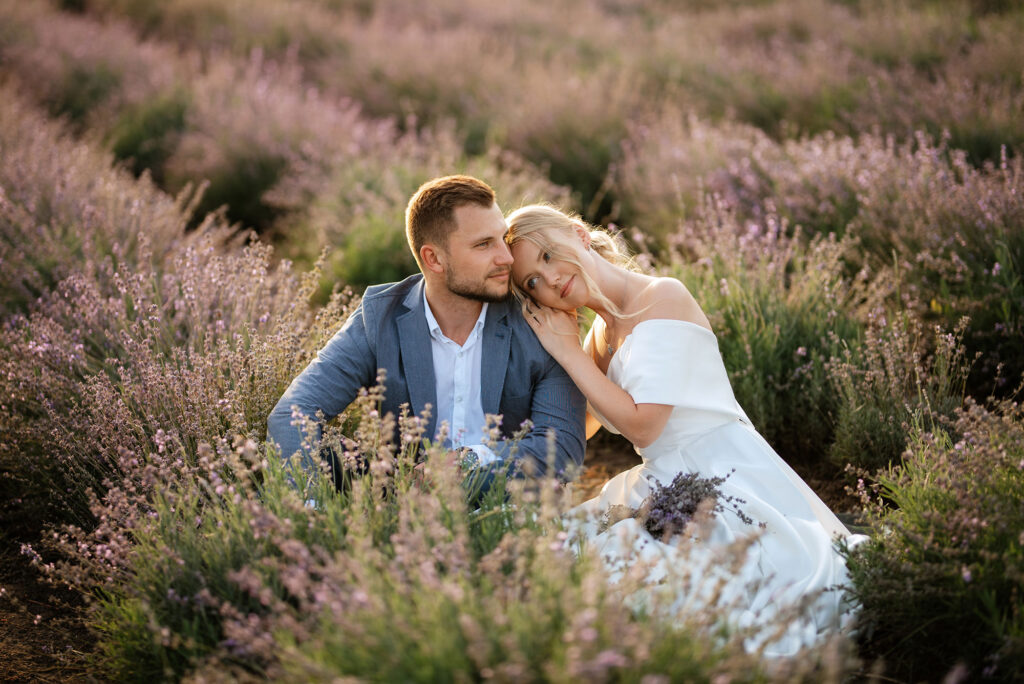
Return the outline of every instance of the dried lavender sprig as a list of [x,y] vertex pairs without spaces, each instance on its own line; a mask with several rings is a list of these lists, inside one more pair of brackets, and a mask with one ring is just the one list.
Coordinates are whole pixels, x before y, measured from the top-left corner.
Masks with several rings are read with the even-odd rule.
[[666,540],[681,532],[696,514],[701,503],[709,499],[714,501],[711,512],[724,513],[727,504],[741,521],[748,525],[753,524],[753,519],[744,513],[738,505],[747,502],[735,496],[722,494],[720,487],[729,477],[703,477],[696,472],[679,472],[667,486],[652,480],[652,491],[638,509],[618,505],[610,507],[603,518],[601,528],[605,529],[624,518],[633,517],[643,522],[646,530],[658,539]]

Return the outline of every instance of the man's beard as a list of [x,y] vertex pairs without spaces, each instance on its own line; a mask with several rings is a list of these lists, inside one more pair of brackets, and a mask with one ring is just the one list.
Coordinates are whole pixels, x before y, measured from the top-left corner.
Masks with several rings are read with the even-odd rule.
[[[486,288],[487,282],[474,283],[466,281],[458,281],[451,270],[447,270],[445,277],[445,283],[448,290],[455,294],[471,300],[488,303],[496,303],[505,301],[511,295],[507,287],[499,293],[492,292]],[[506,271],[499,271],[488,274],[488,278],[501,273]]]

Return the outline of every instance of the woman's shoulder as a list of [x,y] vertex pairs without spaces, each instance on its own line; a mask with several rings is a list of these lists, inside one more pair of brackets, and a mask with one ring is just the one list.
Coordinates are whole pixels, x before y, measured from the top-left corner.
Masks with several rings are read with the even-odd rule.
[[672,301],[681,298],[685,298],[690,296],[689,291],[681,281],[675,278],[669,277],[651,277],[641,296],[648,298],[650,302],[665,301]]
[[682,282],[674,278],[656,277],[651,280],[638,297],[636,309],[639,313],[637,323],[648,320],[676,320],[695,324],[711,330],[710,324],[699,304]]

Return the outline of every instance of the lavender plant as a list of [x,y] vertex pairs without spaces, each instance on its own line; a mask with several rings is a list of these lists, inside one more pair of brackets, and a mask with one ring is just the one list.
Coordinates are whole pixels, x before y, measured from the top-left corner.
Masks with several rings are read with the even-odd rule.
[[1016,403],[1004,403],[990,410],[970,401],[952,422],[932,429],[916,424],[901,464],[885,469],[875,491],[863,489],[870,520],[877,532],[870,541],[847,552],[854,593],[862,605],[861,635],[866,656],[883,658],[891,675],[910,680],[935,679],[954,672],[958,677],[1014,682],[1024,670],[1024,626],[1021,599],[1024,556],[1021,543],[1024,442],[1021,409]]
[[983,354],[973,366],[967,389],[977,396],[1011,391],[1024,371],[1015,350],[1022,334],[1022,281],[1017,275],[1023,249],[1020,160],[1006,152],[996,164],[980,169],[971,166],[965,154],[922,134],[905,144],[865,134],[856,139],[827,134],[812,139],[775,142],[754,129],[739,127],[720,128],[670,109],[649,125],[637,126],[621,163],[619,187],[630,207],[644,218],[654,252],[690,221],[670,218],[685,211],[699,219],[703,192],[713,193],[716,202],[737,215],[736,223],[762,224],[778,214],[788,220],[787,232],[799,227],[808,235],[833,233],[855,239],[858,247],[843,254],[844,275],[858,274],[878,284],[871,289],[880,294],[888,287],[886,307],[915,306],[917,316],[952,330],[967,315],[971,321],[963,336],[968,355]]
[[[531,487],[509,482],[491,508],[469,511],[459,477],[441,447],[429,448],[423,471],[414,472],[416,450],[391,445],[395,417],[376,414],[377,396],[371,390],[358,401],[359,429],[343,441],[350,455],[369,458],[369,470],[340,493],[327,477],[314,477],[296,489],[301,473],[246,439],[200,446],[198,460],[191,460],[180,443],[142,456],[122,451],[123,479],[92,501],[99,526],[89,531],[71,526],[53,537],[69,560],[43,568],[55,578],[73,584],[91,598],[91,619],[104,645],[101,662],[114,677],[223,677],[411,679],[514,677],[532,679],[663,676],[671,679],[725,676],[742,681],[765,681],[758,664],[743,648],[743,634],[722,635],[715,611],[674,618],[633,611],[623,597],[637,587],[628,579],[610,586],[598,557],[574,557],[560,529],[569,494],[554,480]],[[779,670],[792,680],[833,679],[847,665],[840,651],[809,653]],[[487,533],[476,520],[508,514],[507,528],[494,545],[481,547],[473,537]],[[399,416],[400,444],[417,445],[422,434],[422,420]],[[315,509],[302,503],[311,493],[319,500]]]
[[962,339],[967,320],[948,333],[936,327],[932,341],[926,338],[921,324],[904,312],[895,312],[890,320],[883,312],[875,312],[866,330],[864,343],[855,348],[849,348],[828,363],[828,373],[839,399],[836,411],[835,440],[829,448],[830,459],[839,467],[850,466],[870,473],[899,462],[915,429],[930,432],[952,417],[963,404],[970,360],[965,357]]
[[[406,0],[333,6],[295,0],[289,13],[270,1],[229,9],[217,0],[165,3],[157,10],[130,2],[104,0],[90,4],[93,11],[126,17],[142,29],[174,43],[196,45],[205,53],[230,51],[242,56],[257,48],[276,57],[296,52],[329,90],[354,94],[376,116],[404,116],[412,110],[431,123],[454,118],[476,144],[518,125],[518,102],[543,102],[559,110],[574,99],[561,94],[586,90],[611,68],[624,75],[634,94],[621,98],[617,85],[607,117],[627,122],[652,99],[664,95],[707,117],[735,116],[777,136],[835,130],[850,134],[880,129],[905,138],[925,122],[931,131],[954,130],[962,144],[976,149],[977,159],[997,159],[999,143],[1019,144],[1019,58],[1014,13],[984,13],[953,2],[903,5],[884,3],[855,5],[808,0],[779,3],[694,3],[672,8],[656,3],[609,7],[581,2],[553,4],[526,0],[499,9],[482,1],[435,4],[429,10]],[[541,133],[555,118],[531,117]],[[572,138],[588,129],[565,121]],[[543,62],[544,79],[532,72],[531,64]],[[490,85],[501,80],[507,87],[496,93]],[[500,68],[515,62],[515,71]]]
[[[969,148],[973,164],[999,161],[1001,145],[1019,145],[1018,48],[1012,14],[979,16],[954,3],[942,14],[917,6],[895,8],[885,3],[854,11],[840,4],[811,0],[733,8],[641,6],[616,10],[579,2],[560,5],[524,0],[504,9],[482,2],[447,4],[428,10],[402,0],[355,6],[293,0],[287,12],[274,2],[253,2],[242,8],[227,8],[220,0],[163,3],[159,8],[143,8],[136,3],[105,0],[88,3],[86,13],[73,16],[41,3],[32,8],[0,7],[15,25],[7,52],[15,74],[23,74],[25,87],[47,102],[76,98],[48,92],[57,84],[109,83],[95,92],[84,127],[108,135],[124,154],[149,155],[158,176],[173,193],[186,181],[212,180],[208,209],[230,200],[232,217],[253,226],[268,227],[279,214],[262,196],[296,169],[294,162],[352,156],[348,148],[372,134],[352,135],[323,123],[351,97],[369,117],[396,121],[398,130],[420,132],[454,122],[459,142],[474,157],[497,145],[548,169],[555,183],[573,185],[581,206],[596,218],[624,211],[620,219],[661,233],[670,230],[629,211],[643,208],[620,173],[632,149],[663,137],[657,131],[694,112],[716,124],[741,121],[778,138],[832,131],[857,137],[875,131],[907,141],[921,128],[937,136],[949,129],[955,146]],[[685,159],[685,149],[671,143],[652,150],[656,167],[664,155]],[[137,120],[158,121],[150,146],[138,136]],[[658,186],[692,183],[665,175],[651,177]],[[166,118],[148,108],[152,100],[167,102]],[[181,103],[187,103],[182,130],[176,130]],[[148,40],[132,41],[132,25]],[[263,66],[252,72],[253,54]],[[68,76],[77,63],[80,78]]]
[[814,238],[807,244],[798,236],[790,237],[784,219],[769,216],[764,223],[742,223],[730,209],[710,200],[695,218],[686,222],[672,239],[676,244],[672,263],[657,267],[658,272],[681,278],[709,315],[737,399],[762,434],[785,459],[805,466],[820,463],[833,436],[836,395],[827,387],[826,363],[847,344],[857,346],[863,331],[855,313],[871,294],[864,280],[847,278],[842,256],[853,246],[849,240]]
[[[0,101],[0,255],[4,265],[0,279],[0,314],[26,313],[31,302],[51,292],[61,280],[81,272],[100,281],[104,288],[114,286],[103,279],[102,264],[110,260],[122,265],[141,266],[140,259],[167,253],[180,243],[186,244],[185,226],[191,211],[192,192],[184,192],[176,201],[146,181],[135,182],[123,172],[112,168],[111,156],[70,137],[64,128],[48,120],[13,89],[5,86]],[[225,228],[213,222],[203,228],[214,243],[226,239]],[[162,270],[162,264],[154,263],[150,267]],[[138,248],[143,241],[148,249]]]
[[[109,168],[109,157],[67,139],[14,98],[3,101],[3,177],[6,241],[11,291],[35,295],[27,312],[6,317],[0,334],[4,421],[7,431],[0,452],[8,474],[39,489],[39,503],[51,502],[66,515],[84,515],[85,492],[117,474],[120,449],[142,453],[166,440],[179,440],[194,449],[229,429],[261,439],[267,413],[291,377],[341,321],[350,299],[340,296],[316,313],[308,307],[318,276],[296,277],[286,263],[273,270],[268,246],[256,243],[244,248],[227,240],[232,230],[213,217],[198,231],[186,233],[187,211],[143,180]],[[52,262],[54,271],[40,269]]]

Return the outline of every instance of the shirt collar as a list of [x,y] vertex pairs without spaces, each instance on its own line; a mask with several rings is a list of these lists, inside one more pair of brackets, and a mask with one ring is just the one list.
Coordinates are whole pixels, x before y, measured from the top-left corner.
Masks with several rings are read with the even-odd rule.
[[[431,337],[436,340],[450,340],[443,334],[427,300],[424,287],[423,296],[423,300],[426,319]],[[481,330],[485,324],[489,303],[484,302],[470,338],[467,339],[467,343]]]

